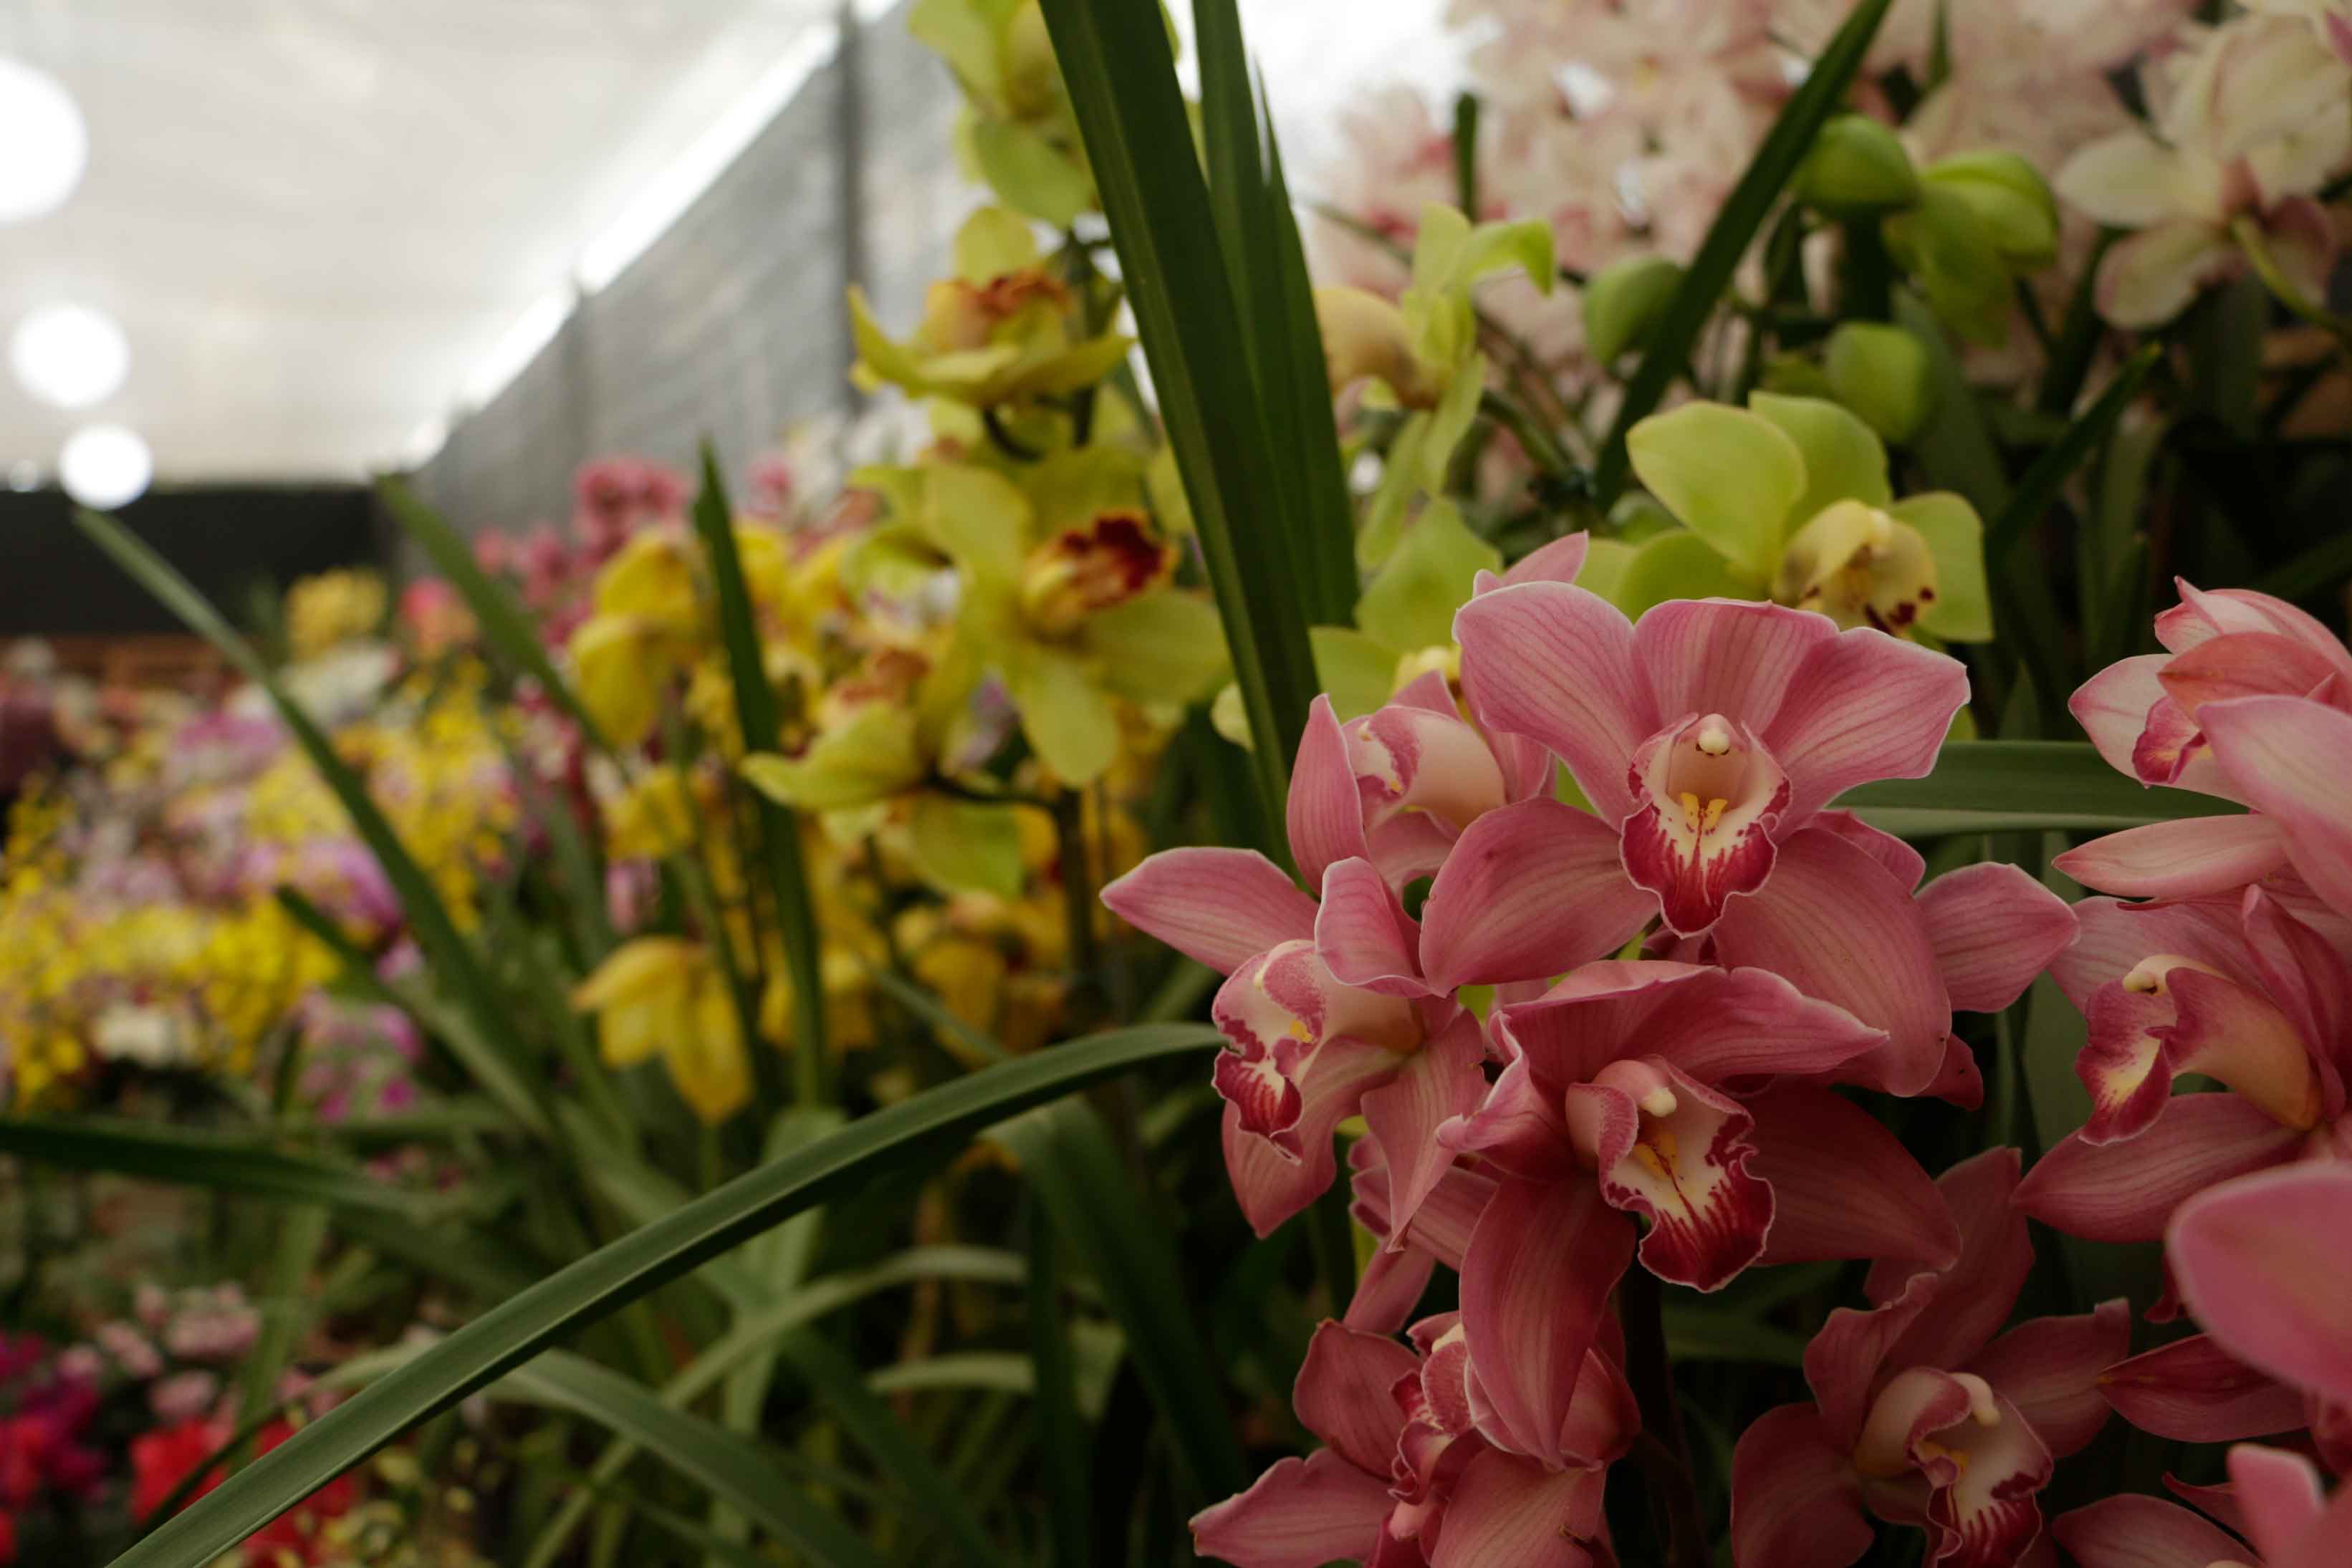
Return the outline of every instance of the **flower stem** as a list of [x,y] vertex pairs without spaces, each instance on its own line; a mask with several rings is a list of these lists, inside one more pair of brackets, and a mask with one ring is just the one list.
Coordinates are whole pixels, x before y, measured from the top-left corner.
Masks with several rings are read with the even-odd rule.
[[1625,1372],[1643,1420],[1643,1442],[1634,1449],[1646,1472],[1654,1523],[1666,1548],[1663,1562],[1670,1568],[1706,1568],[1707,1553],[1682,1422],[1675,1399],[1663,1322],[1660,1281],[1637,1262],[1628,1269],[1618,1287],[1619,1310],[1625,1337]]

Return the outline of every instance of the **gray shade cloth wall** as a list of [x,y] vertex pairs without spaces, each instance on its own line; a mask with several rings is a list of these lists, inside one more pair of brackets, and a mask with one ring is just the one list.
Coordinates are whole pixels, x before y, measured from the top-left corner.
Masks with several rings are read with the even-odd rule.
[[862,276],[883,319],[898,329],[913,324],[926,283],[943,270],[954,227],[982,195],[957,172],[950,140],[959,93],[944,65],[906,34],[903,6],[857,30],[668,231],[600,292],[588,296],[519,377],[484,407],[456,422],[441,451],[413,476],[419,494],[464,529],[516,528],[568,516],[573,471],[592,456],[629,453],[691,469],[699,441],[709,438],[732,480],[792,423],[848,407],[850,347],[841,292],[847,278]]

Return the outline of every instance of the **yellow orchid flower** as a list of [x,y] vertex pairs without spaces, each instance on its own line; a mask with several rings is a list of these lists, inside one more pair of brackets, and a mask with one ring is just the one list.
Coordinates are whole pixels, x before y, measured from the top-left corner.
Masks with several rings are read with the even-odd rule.
[[751,1096],[749,1053],[726,983],[712,955],[699,943],[675,936],[636,937],[616,949],[572,994],[572,1008],[597,1016],[604,1061],[614,1067],[634,1066],[660,1053],[682,1098],[704,1124],[718,1125],[744,1106]]

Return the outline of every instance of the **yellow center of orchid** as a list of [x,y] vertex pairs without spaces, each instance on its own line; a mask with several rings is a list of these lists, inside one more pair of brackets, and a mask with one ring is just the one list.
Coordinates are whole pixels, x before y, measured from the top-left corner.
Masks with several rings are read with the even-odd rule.
[[1937,565],[1922,534],[1883,509],[1848,499],[1824,508],[1789,540],[1773,595],[1780,602],[1828,615],[1844,630],[1865,625],[1894,633],[1904,633],[1936,600]]

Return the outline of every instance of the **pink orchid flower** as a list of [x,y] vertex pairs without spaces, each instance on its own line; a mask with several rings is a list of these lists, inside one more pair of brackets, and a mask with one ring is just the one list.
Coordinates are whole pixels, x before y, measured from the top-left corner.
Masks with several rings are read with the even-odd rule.
[[[1507,1066],[1477,1108],[1438,1130],[1441,1144],[1477,1157],[1477,1173],[1496,1185],[1461,1252],[1461,1302],[1474,1359],[1498,1422],[1520,1451],[1546,1457],[1565,1414],[1557,1368],[1577,1366],[1606,1321],[1609,1292],[1636,1254],[1654,1275],[1711,1291],[1753,1263],[1865,1256],[1947,1262],[1958,1246],[1949,1218],[1926,1175],[1875,1119],[1828,1090],[1801,1082],[1769,1083],[1778,1075],[1815,1075],[1876,1046],[1884,1035],[1769,973],[1645,961],[1587,965],[1539,998],[1498,1009],[1493,1030]],[[1391,1174],[1383,1224],[1394,1247],[1447,1177],[1419,1191]]]
[[[1468,701],[1486,727],[1538,740],[1564,762],[1618,842],[1618,873],[1648,894],[1671,936],[1706,940],[1685,956],[1772,970],[1889,1033],[1885,1050],[1853,1070],[1854,1080],[1907,1096],[1935,1087],[1948,1064],[1950,1012],[1964,989],[1990,990],[1969,975],[1948,984],[1938,960],[1933,890],[1914,899],[1918,856],[1898,841],[1827,807],[1849,788],[1874,779],[1927,774],[1969,689],[1963,667],[1948,657],[1864,628],[1841,632],[1825,617],[1773,605],[1715,600],[1663,603],[1633,624],[1600,598],[1568,584],[1515,584],[1475,598],[1456,615]],[[2054,904],[2012,869],[1953,884],[1973,903],[1965,918],[1987,933],[2018,932],[2005,975],[2020,988],[2073,934]],[[1517,854],[1495,866],[1488,895],[1499,902],[1588,899],[1608,873],[1589,856],[1538,846],[1572,825],[1569,813],[1528,814]],[[2027,912],[2022,919],[1976,919],[1986,897]]]
[[1246,1568],[1315,1568],[1337,1559],[1355,1559],[1372,1568],[1482,1568],[1503,1563],[1536,1568],[1580,1568],[1609,1562],[1601,1502],[1606,1466],[1623,1454],[1640,1426],[1632,1396],[1614,1364],[1596,1350],[1578,1369],[1570,1403],[1574,1417],[1562,1434],[1569,1458],[1549,1467],[1489,1441],[1478,1424],[1479,1394],[1456,1313],[1415,1323],[1411,1350],[1387,1336],[1326,1321],[1317,1331],[1293,1394],[1298,1416],[1327,1446],[1307,1458],[1280,1459],[1246,1491],[1203,1511],[1192,1521],[1197,1551]]
[[2168,1230],[2167,1260],[2182,1301],[2208,1332],[2111,1367],[2103,1378],[2111,1403],[2133,1423],[2155,1433],[2197,1441],[2228,1440],[2307,1429],[2321,1457],[2340,1472],[2352,1469],[2352,1166],[2332,1159],[2279,1168],[2226,1182],[2180,1204]]
[[1772,1409],[1746,1428],[1734,1452],[1732,1534],[1737,1568],[1841,1568],[1867,1552],[1874,1537],[1868,1515],[1927,1532],[1929,1563],[1961,1568],[2004,1568],[2021,1560],[2042,1533],[2037,1496],[2058,1459],[2088,1445],[2109,1416],[2095,1378],[2128,1345],[2128,1307],[2118,1298],[2080,1316],[2031,1320],[1998,1335],[2034,1261],[2023,1218],[2008,1201],[2019,1177],[2017,1151],[1995,1148],[1954,1166],[1937,1184],[1961,1237],[1958,1258],[1941,1269],[1877,1264],[1864,1284],[1871,1310],[1838,1309],[1805,1352],[1805,1375],[1815,1402]]
[[2198,1500],[2239,1532],[2235,1537],[2194,1511],[2149,1496],[2118,1496],[2068,1513],[2053,1521],[2052,1532],[2081,1568],[2340,1568],[2347,1559],[2346,1542],[2352,1533],[2352,1486],[2339,1486],[2331,1500],[2324,1495],[2319,1472],[2305,1458],[2278,1449],[2241,1443],[2228,1454],[2231,1487],[2206,1491]]
[[[2231,896],[2146,904],[2092,898],[2076,906],[2083,936],[2053,967],[2053,974],[2090,1020],[2090,1036],[2076,1066],[2094,1100],[2090,1122],[2046,1152],[2018,1191],[2023,1211],[2067,1233],[2099,1241],[2146,1241],[2160,1237],[2178,1205],[2213,1184],[2259,1169],[2347,1153],[2347,1074],[2352,1071],[2352,968],[2337,946],[2263,887]],[[2175,1076],[2190,1071],[2212,1077],[2232,1092],[2173,1093]]]
[[[1594,820],[1532,792],[1549,789],[1549,761],[1532,747],[1496,747],[1454,709],[1443,678],[1431,674],[1372,715],[1340,725],[1327,696],[1316,699],[1295,767],[1286,822],[1294,857],[1319,903],[1255,851],[1190,847],[1159,852],[1103,890],[1104,904],[1131,924],[1229,977],[1212,1010],[1232,1044],[1213,1071],[1227,1105],[1224,1136],[1229,1169],[1246,1215],[1262,1235],[1304,1207],[1333,1179],[1332,1130],[1359,1109],[1398,1157],[1414,1156],[1424,1186],[1451,1158],[1431,1138],[1437,1123],[1468,1109],[1483,1092],[1484,1034],[1450,995],[1457,985],[1540,979],[1622,945],[1646,917],[1643,896],[1614,872],[1614,845]],[[1576,818],[1591,831],[1543,834],[1532,852],[1587,885],[1581,897],[1532,898],[1529,885],[1496,894],[1498,870],[1521,854],[1528,811]],[[1407,915],[1399,895],[1405,883],[1435,872],[1419,921]]]
[[2342,916],[2352,920],[2352,825],[2341,810],[2341,781],[2352,766],[2352,652],[2311,616],[2275,598],[2246,591],[2203,591],[2179,580],[2180,603],[2156,617],[2156,633],[2168,653],[2126,658],[2095,675],[2074,694],[2069,706],[2105,759],[2146,785],[2168,785],[2242,802],[2252,813],[2157,823],[2105,836],[2060,856],[2056,864],[2086,885],[2126,896],[2169,898],[2217,894],[2263,881],[2288,865]]

